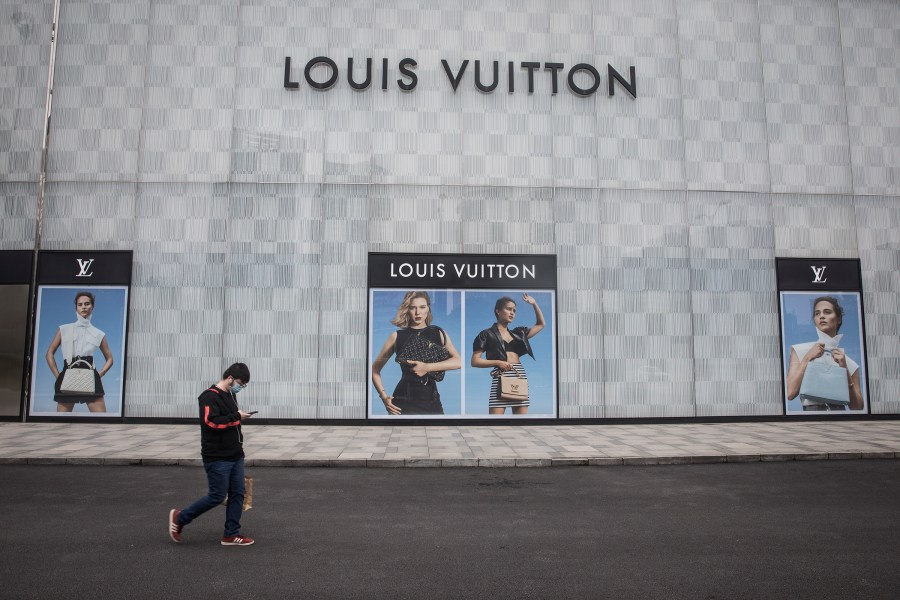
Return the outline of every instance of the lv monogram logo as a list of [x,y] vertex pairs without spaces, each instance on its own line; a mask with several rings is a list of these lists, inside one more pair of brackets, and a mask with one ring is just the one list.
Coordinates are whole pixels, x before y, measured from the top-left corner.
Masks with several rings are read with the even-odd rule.
[[827,279],[823,279],[824,274],[826,266],[817,267],[815,266],[810,266],[814,274],[814,278],[813,283],[823,283],[827,282]]
[[89,259],[85,260],[81,259],[76,259],[78,263],[79,267],[79,273],[75,276],[80,277],[91,277],[93,274],[93,272],[88,272],[91,266],[95,259]]

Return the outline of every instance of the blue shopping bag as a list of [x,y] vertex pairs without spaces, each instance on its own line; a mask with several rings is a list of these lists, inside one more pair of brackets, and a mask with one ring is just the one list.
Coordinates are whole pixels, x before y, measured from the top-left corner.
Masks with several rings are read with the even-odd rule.
[[799,394],[802,400],[833,405],[847,406],[850,402],[847,370],[831,360],[817,360],[809,363],[803,377]]

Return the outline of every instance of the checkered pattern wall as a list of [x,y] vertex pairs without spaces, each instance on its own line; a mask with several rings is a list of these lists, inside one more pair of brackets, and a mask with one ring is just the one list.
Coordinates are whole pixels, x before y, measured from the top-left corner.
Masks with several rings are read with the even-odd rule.
[[52,20],[52,2],[18,2],[3,0],[0,4],[0,64],[0,182],[39,181],[42,140],[46,102],[49,55],[50,24]]
[[[253,401],[272,418],[364,418],[366,388],[366,264],[368,252],[549,253],[558,256],[559,416],[594,418],[770,415],[781,413],[781,374],[774,257],[859,257],[863,270],[872,412],[900,413],[900,110],[900,4],[892,0],[474,0],[456,2],[323,0],[63,1],[61,11],[41,244],[44,249],[132,249],[135,255],[125,412],[132,417],[191,417],[197,392],[231,360],[241,358],[253,366]],[[34,248],[52,3],[0,1],[0,249]],[[521,62],[592,63],[601,73],[600,89],[589,98],[570,93],[562,70],[555,95],[545,68],[536,70],[532,94]],[[316,55],[334,58],[341,75],[332,90],[316,90],[305,82],[304,66]],[[626,75],[635,66],[637,99],[620,87],[608,97],[606,63]],[[416,59],[417,89],[399,89],[401,59]],[[474,87],[476,59],[485,84],[498,63],[497,90],[485,94]],[[355,81],[363,81],[372,57],[371,87],[356,92],[346,80],[351,56]],[[284,90],[284,56],[291,56],[295,90]],[[440,61],[455,73],[470,60],[455,93]],[[319,66],[310,75],[321,82],[331,71]],[[515,91],[508,90],[509,62],[514,63]]]

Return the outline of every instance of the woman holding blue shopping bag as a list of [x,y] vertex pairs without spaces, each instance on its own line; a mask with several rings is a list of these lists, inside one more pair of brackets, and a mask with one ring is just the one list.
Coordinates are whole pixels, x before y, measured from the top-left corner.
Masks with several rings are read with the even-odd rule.
[[838,345],[842,337],[838,332],[842,324],[844,311],[836,298],[829,296],[822,296],[813,301],[813,320],[818,336],[818,341],[796,344],[791,347],[790,362],[787,377],[787,389],[788,401],[800,395],[803,411],[860,410],[864,407],[860,383],[859,365],[844,352]]

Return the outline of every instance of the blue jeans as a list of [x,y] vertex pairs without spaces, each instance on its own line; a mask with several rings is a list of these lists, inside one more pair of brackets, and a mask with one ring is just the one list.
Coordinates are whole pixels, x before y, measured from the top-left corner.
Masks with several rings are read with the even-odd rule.
[[179,522],[183,526],[188,524],[204,513],[221,504],[228,497],[224,535],[226,537],[237,535],[240,530],[240,520],[242,513],[245,490],[244,473],[244,457],[236,461],[223,460],[204,463],[208,481],[208,494],[180,511]]

